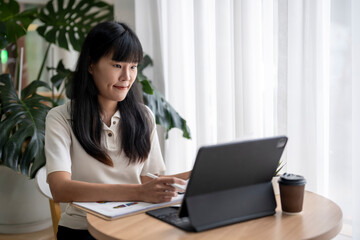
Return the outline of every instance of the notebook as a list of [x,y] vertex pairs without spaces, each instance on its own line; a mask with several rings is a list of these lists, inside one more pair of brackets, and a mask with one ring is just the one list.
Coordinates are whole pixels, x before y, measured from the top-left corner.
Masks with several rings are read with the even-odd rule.
[[266,138],[234,142],[209,146],[201,147],[198,152],[195,162],[180,209],[173,207],[160,208],[156,210],[148,211],[147,214],[160,220],[166,222],[186,231],[194,231],[198,232],[230,224],[275,214],[276,202],[271,181],[283,152],[287,142],[287,136],[277,136],[279,137]]
[[92,214],[98,216],[107,220],[111,220],[123,217],[128,216],[147,211],[153,209],[161,208],[161,207],[173,205],[181,202],[183,195],[179,195],[173,198],[170,202],[158,203],[156,204],[144,202],[112,202],[108,201],[90,202],[72,202],[72,205],[76,207]]

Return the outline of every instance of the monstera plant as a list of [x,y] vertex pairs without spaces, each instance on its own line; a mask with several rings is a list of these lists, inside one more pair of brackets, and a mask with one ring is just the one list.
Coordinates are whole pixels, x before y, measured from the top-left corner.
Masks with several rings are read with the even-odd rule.
[[16,1],[12,0],[5,2],[4,0],[0,0],[0,48],[1,49],[5,48],[9,43],[15,43],[21,37],[26,34],[26,29],[35,18],[35,14],[38,9],[31,9],[20,12],[20,6]]
[[[72,48],[78,52],[87,33],[92,27],[100,22],[113,19],[113,6],[98,0],[70,0],[65,2],[61,0],[51,0],[44,7],[20,12],[18,3],[13,0],[7,2],[0,0],[0,47],[3,48],[13,44],[17,50],[17,40],[26,33],[27,26],[37,18],[41,23],[37,30],[38,34],[44,38],[48,44],[37,78],[22,90],[19,96],[14,87],[12,75],[8,74],[0,74],[0,163],[9,167],[16,171],[33,178],[38,170],[45,164],[44,146],[45,124],[45,116],[51,108],[60,104],[61,96],[64,91],[68,94],[68,88],[73,72],[65,67],[61,60],[56,66],[47,66],[47,70],[56,70],[56,74],[51,79],[50,84],[41,79],[50,47],[54,44],[68,50]],[[179,115],[156,89],[143,73],[143,69],[153,64],[149,56],[145,56],[143,62],[138,68],[137,82],[141,85],[144,102],[151,108],[155,115],[157,123],[165,127],[167,132],[173,128],[182,129],[184,138],[190,138],[190,131],[184,119]],[[41,95],[38,90],[39,86],[52,92],[51,97]],[[56,88],[60,93],[60,97],[54,94]],[[16,25],[17,35],[13,33]]]

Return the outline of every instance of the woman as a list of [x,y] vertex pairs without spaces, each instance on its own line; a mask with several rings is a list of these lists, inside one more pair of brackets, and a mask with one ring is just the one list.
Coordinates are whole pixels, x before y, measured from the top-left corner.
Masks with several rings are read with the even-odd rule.
[[[160,175],[164,173],[165,168],[159,146],[154,117],[149,109],[137,100],[135,90],[132,86],[137,74],[137,64],[142,61],[143,54],[141,45],[136,35],[124,24],[116,22],[105,22],[98,25],[91,30],[84,41],[73,80],[71,101],[49,111],[46,121],[45,149],[47,164],[48,182],[55,202],[90,201],[140,201],[156,203],[169,201],[177,194],[177,190],[169,184],[185,184],[189,176],[189,172],[152,179],[144,176],[148,173]],[[68,205],[59,222],[58,239],[93,239],[87,230],[87,224],[84,212]]]

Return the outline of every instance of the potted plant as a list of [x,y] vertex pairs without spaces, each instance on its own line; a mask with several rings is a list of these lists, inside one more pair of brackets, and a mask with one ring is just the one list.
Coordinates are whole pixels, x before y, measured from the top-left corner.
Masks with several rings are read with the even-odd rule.
[[280,160],[278,164],[278,166],[274,174],[272,181],[272,183],[274,191],[275,194],[279,194],[279,187],[278,182],[280,175],[280,171],[282,170],[286,163],[283,162],[283,160]]
[[[113,18],[113,6],[98,0],[69,0],[66,5],[62,0],[52,0],[39,9],[33,9],[21,12],[18,3],[13,0],[8,1],[0,0],[0,48],[4,49],[10,45],[14,46],[17,54],[17,40],[27,33],[27,28],[32,21],[36,19],[40,20],[41,24],[37,29],[37,33],[45,39],[48,44],[39,72],[37,79],[33,81],[18,94],[13,83],[13,76],[9,74],[0,74],[0,165],[8,167],[21,175],[25,181],[35,177],[36,173],[45,163],[44,145],[45,125],[45,118],[49,110],[61,103],[61,98],[67,90],[73,72],[65,67],[61,60],[56,66],[45,67],[46,61],[52,43],[69,51],[70,46],[76,51],[80,50],[82,42],[90,29],[98,23]],[[153,64],[149,56],[145,56],[143,63],[139,66],[137,81],[141,86],[144,102],[151,108],[155,115],[157,123],[165,127],[167,132],[174,127],[182,129],[184,138],[190,138],[190,132],[185,120],[180,116],[154,87],[143,73],[143,69]],[[49,84],[40,77],[45,69],[56,71]],[[47,97],[38,92],[40,87],[47,90],[51,93]],[[60,92],[59,96],[54,95],[56,89]],[[1,171],[0,177],[5,177]]]

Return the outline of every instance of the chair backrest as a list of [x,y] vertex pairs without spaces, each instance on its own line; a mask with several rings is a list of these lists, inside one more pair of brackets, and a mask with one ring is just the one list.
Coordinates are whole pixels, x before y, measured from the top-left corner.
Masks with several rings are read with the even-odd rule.
[[50,189],[49,185],[47,182],[47,177],[46,170],[45,166],[38,170],[38,171],[35,178],[36,178],[36,182],[38,187],[40,191],[45,197],[49,198],[49,202],[52,219],[53,228],[54,234],[55,239],[56,239],[58,227],[58,223],[60,219],[61,213],[61,209],[59,203],[53,201],[53,198]]
[[50,188],[47,182],[47,177],[46,170],[45,166],[41,168],[40,168],[37,173],[35,178],[36,178],[37,185],[41,193],[46,197],[50,199],[53,199],[50,189]]

